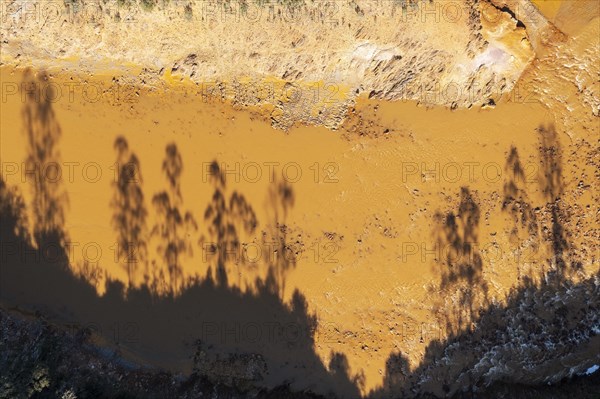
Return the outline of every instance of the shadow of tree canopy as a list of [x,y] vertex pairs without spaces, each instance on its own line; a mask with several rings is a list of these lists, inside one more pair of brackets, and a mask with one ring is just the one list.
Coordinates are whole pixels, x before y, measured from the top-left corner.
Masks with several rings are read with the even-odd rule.
[[[527,192],[527,178],[516,147],[511,146],[506,162],[505,167],[506,177],[503,189],[503,194],[502,210],[509,214],[513,219],[513,226],[510,234],[510,238],[509,242],[519,251],[526,246],[532,248],[533,252],[537,252],[539,248],[538,219],[536,213],[540,209],[532,206],[531,201]],[[531,278],[531,276],[527,276],[522,269],[520,262],[517,262],[517,275],[519,280]]]
[[466,187],[462,187],[460,193],[460,200],[457,213],[449,212],[445,215],[439,212],[434,215],[435,225],[434,234],[437,238],[437,247],[442,255],[446,254],[441,269],[436,272],[440,276],[439,287],[445,302],[439,310],[443,315],[448,331],[469,329],[478,309],[485,305],[488,300],[488,287],[483,275],[483,263],[482,258],[477,248],[480,217],[480,209],[470,190]]
[[[46,72],[40,72],[36,75],[31,69],[26,69],[22,84],[24,103],[21,111],[27,146],[24,166],[27,179],[31,183],[32,197],[31,207],[33,218],[33,237],[38,248],[44,248],[48,251],[57,251],[66,244],[67,236],[63,229],[65,221],[64,207],[68,205],[68,196],[61,183],[62,178],[61,174],[60,153],[58,146],[62,132],[53,108],[52,102],[56,96],[54,87],[48,84],[49,77]],[[66,251],[52,256],[66,258]]]
[[[120,355],[131,354],[146,366],[189,371],[192,378],[202,378],[218,384],[229,384],[239,391],[278,387],[311,391],[331,391],[346,397],[359,397],[359,391],[350,380],[346,362],[336,363],[334,371],[329,371],[315,351],[315,334],[318,316],[309,313],[307,300],[296,290],[287,304],[264,279],[257,279],[254,289],[245,291],[229,285],[226,267],[227,251],[218,251],[216,266],[217,277],[190,278],[182,281],[180,257],[192,248],[186,240],[187,228],[195,228],[195,221],[191,213],[184,212],[180,178],[183,170],[183,160],[175,144],[167,145],[162,168],[168,187],[151,198],[158,215],[158,223],[151,231],[158,242],[159,253],[168,272],[169,282],[162,285],[167,288],[162,292],[157,288],[160,282],[147,270],[143,279],[139,279],[141,268],[147,265],[148,228],[140,161],[124,136],[118,136],[114,143],[117,165],[110,208],[118,245],[117,253],[127,272],[127,283],[106,278],[104,296],[99,296],[95,285],[83,274],[75,274],[68,263],[66,237],[62,231],[66,199],[59,184],[50,184],[48,179],[36,179],[33,188],[33,224],[27,222],[26,205],[17,189],[8,187],[0,177],[0,227],[1,241],[0,300],[4,306],[33,311],[58,323],[98,334]],[[210,240],[225,250],[240,249],[240,234],[254,232],[258,224],[253,205],[239,192],[228,193],[224,175],[215,160],[211,167],[214,194],[206,207],[204,217]],[[61,132],[49,99],[41,99],[40,86],[32,85],[22,112],[28,142],[27,163],[30,167],[59,160],[58,141]],[[294,203],[291,188],[280,184],[272,198],[285,214]],[[50,241],[58,248],[60,257],[45,250]],[[61,370],[52,369],[48,371],[51,383]],[[25,84],[38,82],[32,74],[27,74]],[[78,397],[95,397],[92,392],[76,392]],[[276,270],[285,265],[268,265]],[[35,235],[29,236],[29,226]],[[284,236],[280,245],[286,246]]]
[[[269,243],[269,247],[265,248],[265,251],[273,250],[274,254],[272,261],[267,265],[268,269],[266,281],[266,288],[283,299],[286,276],[289,271],[296,266],[296,254],[292,247],[288,244],[289,240],[289,230],[286,222],[288,213],[295,203],[295,194],[290,183],[283,180],[278,179],[276,174],[273,173],[267,199],[267,212],[271,221],[269,233],[263,234],[263,237],[270,237],[274,242]],[[273,243],[274,248],[270,247]]]
[[511,233],[514,237],[518,237],[519,227],[526,229],[526,233],[533,237],[537,236],[537,218],[533,207],[527,193],[526,184],[527,179],[516,147],[512,146],[506,161],[505,170],[507,178],[504,184],[503,192],[504,196],[502,205],[502,209],[508,212],[515,219],[515,225]]
[[[332,353],[327,368],[315,351],[315,332],[318,316],[309,312],[306,298],[297,290],[288,304],[282,301],[286,273],[295,263],[270,264],[271,277],[256,280],[254,290],[244,291],[228,284],[227,252],[217,251],[217,277],[193,278],[164,295],[157,295],[156,286],[145,281],[138,285],[132,283],[138,270],[132,259],[142,259],[146,248],[146,216],[139,161],[123,136],[115,141],[119,169],[111,205],[121,256],[127,260],[128,284],[108,279],[103,297],[87,279],[73,273],[65,256],[50,257],[40,243],[53,241],[66,254],[58,222],[64,218],[60,192],[55,186],[36,185],[33,203],[33,237],[29,235],[25,204],[18,190],[7,186],[0,177],[0,234],[1,242],[0,299],[4,306],[35,310],[39,315],[111,338],[115,352],[125,357],[132,352],[148,366],[184,368],[191,372],[191,378],[205,378],[214,383],[227,384],[250,396],[256,387],[279,387],[333,394],[347,398],[359,398],[363,376],[352,376],[344,353]],[[600,343],[597,327],[600,323],[600,271],[593,277],[574,284],[563,271],[537,285],[526,279],[509,294],[506,304],[488,304],[482,258],[476,248],[479,237],[480,207],[468,187],[462,187],[457,212],[437,213],[435,231],[440,248],[449,248],[440,272],[440,294],[450,299],[447,315],[449,337],[429,343],[423,360],[413,370],[403,353],[391,353],[387,361],[382,388],[370,392],[368,397],[475,397],[484,389],[500,380],[533,385],[557,381],[575,371],[563,364],[576,364],[581,368],[591,361]],[[228,195],[224,176],[215,160],[210,167],[214,192],[203,217],[214,245],[239,250],[240,233],[254,231],[259,224],[251,204],[238,191]],[[555,129],[541,127],[540,154],[544,172],[543,186],[550,213],[552,250],[565,266],[569,234],[563,226],[561,151]],[[183,164],[176,149],[167,147],[163,169],[169,185],[165,193],[158,193],[154,205],[165,213],[157,235],[164,244],[163,261],[177,268],[180,251],[178,244],[181,223],[167,212],[183,208],[179,180]],[[27,103],[23,113],[30,133],[29,156],[35,162],[56,159],[56,121],[49,104]],[[268,201],[282,249],[289,247],[285,227],[286,215],[296,199],[292,189],[277,181],[269,188]],[[48,369],[49,381],[54,384],[61,368]],[[82,386],[77,397],[95,397],[93,392]],[[506,193],[519,193],[510,186]]]
[[209,237],[209,243],[204,237],[200,237],[200,243],[213,254],[216,255],[216,281],[218,285],[227,286],[229,279],[226,267],[227,262],[233,260],[236,264],[245,261],[238,256],[241,246],[240,233],[245,231],[248,235],[254,232],[258,224],[254,210],[242,194],[234,191],[228,199],[226,195],[226,175],[222,172],[218,162],[214,159],[209,168],[210,180],[214,187],[214,191],[211,201],[206,208],[204,215],[204,220],[208,227]]
[[[239,289],[220,286],[210,279],[189,284],[178,297],[155,297],[147,286],[128,288],[118,281],[108,281],[106,296],[98,297],[94,288],[62,267],[53,267],[54,263],[47,264],[28,240],[25,227],[24,206],[16,190],[8,188],[2,181],[0,186],[3,263],[0,291],[3,300],[24,307],[28,305],[56,318],[70,318],[97,332],[105,331],[115,324],[124,328],[116,348],[159,351],[159,360],[167,359],[175,353],[193,364],[192,378],[206,378],[216,383],[234,386],[242,392],[256,385],[275,386],[283,381],[292,389],[306,389],[307,384],[320,392],[334,391],[342,397],[360,397],[361,376],[350,376],[347,360],[342,353],[333,353],[327,368],[314,352],[314,331],[317,317],[309,314],[305,298],[297,291],[287,306],[272,291],[260,288],[254,293],[243,293]],[[465,328],[450,335],[446,340],[429,343],[423,361],[412,370],[407,357],[400,353],[391,354],[387,362],[382,388],[370,392],[369,397],[476,397],[503,381],[525,384],[546,384],[546,376],[554,376],[553,383],[570,371],[556,365],[562,361],[581,363],[582,359],[590,359],[590,349],[600,344],[597,331],[592,328],[600,323],[598,275],[576,284],[566,280],[559,286],[544,282],[539,287],[527,282],[511,291],[506,305],[493,304],[477,314],[475,328]],[[273,326],[265,340],[249,334],[248,326]],[[306,377],[303,370],[309,367],[312,376],[309,384],[297,383]],[[20,243],[26,250],[17,252],[6,243]],[[474,213],[472,205],[463,205],[462,212]],[[460,237],[465,235],[457,228]],[[57,370],[50,370],[51,377]]]
[[[564,278],[573,277],[574,273],[581,269],[581,263],[573,259],[573,252],[568,238],[569,232],[565,229],[564,222],[569,219],[568,211],[563,205],[564,201],[562,197],[565,187],[562,174],[562,148],[554,125],[544,126],[540,125],[538,129],[539,137],[539,152],[541,165],[540,184],[542,191],[547,202],[546,207],[550,209],[551,221],[551,227],[541,229],[545,236],[550,238],[552,254],[549,264],[551,271],[549,278],[559,285]],[[567,258],[571,258],[570,262]]]
[[[504,197],[502,209],[515,216],[515,224],[526,227],[527,232],[534,235],[539,225],[552,250],[549,262],[554,268],[538,271],[542,275],[539,284],[535,284],[533,276],[526,276],[510,291],[505,304],[485,303],[478,307],[472,307],[471,296],[459,303],[468,305],[472,324],[458,323],[459,328],[447,329],[449,336],[443,340],[434,340],[427,346],[424,359],[412,370],[408,358],[400,352],[389,355],[383,385],[369,393],[369,398],[431,398],[509,397],[514,398],[547,397],[556,387],[542,388],[550,384],[560,384],[596,363],[600,338],[600,269],[595,275],[579,281],[572,281],[569,272],[581,265],[574,259],[566,260],[567,250],[572,247],[568,241],[569,233],[562,223],[566,216],[562,207],[561,196],[564,190],[562,175],[562,153],[557,133],[553,126],[539,126],[540,139],[539,153],[542,166],[540,184],[547,202],[541,213],[549,213],[549,218],[537,218],[532,210],[525,188],[519,185],[519,180],[525,178],[516,147],[511,148],[506,163],[508,178],[504,185]],[[462,188],[458,215],[436,213],[434,234],[438,236],[440,244],[455,250],[445,258],[445,266],[457,264],[455,256],[469,253],[469,243],[476,243],[479,210],[468,189]],[[441,269],[440,296],[446,296],[448,288],[462,281],[475,285],[481,281],[477,271],[482,269],[481,257],[475,256],[475,261],[460,268]]]
[[[349,371],[350,367],[346,355],[339,352],[332,352],[330,356],[329,366],[329,370],[332,375],[333,383],[335,387],[343,392],[350,393],[356,392],[357,387],[364,390],[365,377],[363,372],[355,375],[351,376]],[[328,394],[335,395],[335,391],[331,390]]]
[[197,231],[198,226],[194,217],[189,211],[184,212],[180,209],[183,203],[180,180],[183,169],[183,161],[175,143],[169,143],[165,150],[165,158],[162,165],[162,170],[165,175],[168,185],[168,189],[154,195],[152,199],[159,220],[152,230],[151,235],[158,239],[157,249],[163,263],[167,268],[169,279],[168,285],[164,280],[161,267],[157,270],[158,265],[154,265],[153,269],[145,278],[151,286],[151,290],[160,294],[168,290],[175,295],[183,288],[184,281],[183,268],[181,261],[182,256],[193,256],[192,244],[188,238]]
[[141,355],[150,366],[185,365],[196,376],[203,376],[216,383],[230,384],[242,390],[258,386],[275,387],[283,384],[294,390],[331,391],[344,397],[360,397],[360,392],[349,375],[346,362],[335,360],[330,371],[321,361],[315,350],[315,333],[318,317],[309,313],[306,300],[300,292],[295,291],[288,305],[262,281],[253,291],[242,292],[239,288],[225,286],[210,278],[189,280],[178,295],[157,296],[147,284],[126,287],[122,282],[109,279],[106,283],[106,293],[100,297],[95,288],[82,277],[74,274],[66,264],[47,261],[31,243],[26,233],[23,202],[16,190],[10,189],[2,182],[0,186],[2,239],[2,278],[0,284],[1,299],[4,303],[24,309],[33,309],[61,323],[75,323],[107,336],[115,334],[115,328],[119,329],[114,343],[118,350],[125,350]]
[[[106,337],[114,338],[113,343],[119,353],[134,353],[150,366],[182,368],[216,383],[228,384],[242,390],[263,387],[287,386],[291,389],[330,392],[346,397],[360,397],[356,382],[358,377],[351,377],[347,361],[342,354],[336,354],[327,368],[315,351],[315,332],[318,324],[316,315],[310,314],[306,300],[299,291],[295,291],[289,304],[282,301],[285,272],[291,267],[284,256],[267,259],[269,274],[265,279],[257,278],[253,289],[245,291],[228,284],[227,266],[228,254],[240,250],[240,233],[250,234],[255,231],[258,221],[252,205],[239,191],[228,194],[225,177],[215,160],[211,165],[211,183],[215,190],[203,216],[213,246],[225,249],[217,251],[216,279],[209,273],[206,278],[193,277],[184,280],[181,273],[180,256],[191,248],[185,237],[186,227],[196,227],[193,216],[180,210],[183,206],[180,184],[183,162],[175,144],[168,144],[162,167],[168,189],[155,195],[152,202],[158,213],[158,223],[152,231],[159,242],[159,253],[169,273],[168,289],[162,292],[157,288],[160,283],[147,272],[144,281],[136,283],[141,266],[147,262],[147,243],[148,237],[140,161],[123,136],[118,136],[114,144],[118,168],[110,204],[113,214],[112,223],[117,236],[118,254],[125,266],[128,278],[126,284],[107,278],[103,297],[98,295],[94,284],[71,270],[68,259],[60,258],[51,262],[41,250],[35,247],[27,233],[26,207],[17,190],[0,183],[2,234],[2,278],[0,284],[0,295],[3,303],[25,309],[31,309],[61,323],[74,323]],[[294,202],[293,189],[286,183],[274,182],[268,193],[268,206],[275,207],[273,224],[279,232],[276,251],[287,249],[284,220]]]
[[[16,187],[8,187],[2,178],[0,178],[0,214],[1,220],[0,226],[1,232],[0,237],[11,238],[15,238],[27,242],[31,242],[32,238],[30,237],[25,202]],[[9,240],[5,241],[2,242],[10,242]]]
[[[600,344],[600,337],[594,327],[600,323],[600,289],[598,283],[599,274],[577,284],[567,280],[560,286],[544,282],[539,286],[527,283],[516,288],[511,292],[505,305],[493,304],[482,311],[473,330],[465,330],[452,334],[443,341],[435,340],[428,345],[423,360],[413,370],[408,367],[408,358],[400,353],[389,356],[383,386],[369,393],[370,398],[405,398],[422,397],[451,398],[508,397],[517,398],[542,397],[533,392],[529,395],[518,395],[515,386],[521,384],[524,388],[559,383],[597,362],[595,355]],[[503,391],[505,396],[489,395],[496,385],[508,385]],[[564,366],[564,362],[578,365],[577,370]]]
[[139,158],[130,150],[127,140],[122,136],[118,136],[115,141],[114,148],[117,154],[116,162],[117,172],[116,178],[113,182],[113,197],[110,205],[113,211],[112,224],[117,234],[116,251],[119,260],[123,262],[128,278],[128,285],[133,285],[140,266],[147,261],[147,232],[146,219],[148,213],[144,203],[144,196],[142,188],[143,182]]

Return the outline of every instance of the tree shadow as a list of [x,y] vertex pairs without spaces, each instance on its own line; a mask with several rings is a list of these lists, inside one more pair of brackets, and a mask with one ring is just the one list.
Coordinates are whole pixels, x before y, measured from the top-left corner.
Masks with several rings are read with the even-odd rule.
[[16,187],[8,187],[1,176],[0,178],[0,236],[3,244],[12,243],[18,241],[22,241],[28,243],[32,242],[29,233],[29,228],[27,218],[26,204]]
[[400,394],[399,390],[406,385],[411,375],[411,369],[407,358],[401,353],[391,353],[386,362],[384,379],[383,380],[382,390]]
[[[58,146],[62,132],[51,103],[57,96],[53,86],[49,84],[49,75],[45,72],[40,72],[36,75],[32,70],[28,69],[24,73],[22,85],[24,103],[21,112],[27,146],[27,154],[24,164],[24,172],[31,185],[32,193],[31,209],[33,217],[33,238],[37,247],[50,251],[58,251],[66,245],[68,239],[63,228],[65,223],[65,206],[68,206],[68,196],[61,183],[62,177],[60,152]],[[65,251],[52,255],[57,259],[66,259],[67,255]]]
[[507,178],[503,188],[504,200],[503,198],[502,209],[506,211],[514,218],[515,222],[511,235],[518,237],[519,227],[526,229],[526,233],[533,237],[537,236],[538,231],[537,226],[538,224],[534,209],[527,193],[526,184],[527,179],[516,147],[512,146],[506,161],[505,168]]
[[236,264],[245,263],[245,259],[240,256],[241,250],[241,242],[240,233],[250,234],[254,232],[258,224],[254,209],[242,194],[235,191],[227,198],[226,176],[221,169],[218,162],[214,160],[209,166],[210,180],[214,188],[211,202],[207,205],[204,215],[204,220],[207,224],[210,242],[203,237],[200,238],[200,244],[216,258],[216,283],[224,287],[228,285],[229,278],[226,266],[230,261]]
[[267,289],[283,298],[285,290],[285,281],[288,272],[296,266],[297,258],[298,254],[289,243],[289,229],[286,223],[288,213],[295,203],[295,194],[290,183],[284,180],[278,179],[276,174],[273,172],[267,198],[267,212],[269,216],[270,223],[268,232],[263,232],[263,238],[267,241],[264,251],[272,251],[274,255],[267,263],[267,270],[266,285]]
[[[363,373],[356,374],[355,376],[351,376],[349,363],[345,354],[338,352],[332,352],[331,355],[328,369],[332,376],[332,381],[338,392],[341,391],[347,394],[357,394],[357,387],[363,390],[365,377]],[[330,394],[335,396],[335,391],[331,390]],[[359,397],[357,396],[344,396],[347,397]]]
[[[531,205],[531,201],[527,192],[527,178],[516,147],[511,146],[505,165],[506,179],[503,188],[503,195],[502,210],[506,212],[512,217],[514,222],[510,234],[510,243],[520,251],[524,245],[530,245],[535,254],[539,248],[538,225],[538,219],[536,213],[536,209]],[[517,275],[519,280],[532,278],[527,276],[522,269],[520,260],[517,263]]]
[[[317,314],[310,314],[305,297],[296,289],[290,302],[282,301],[281,292],[265,279],[257,278],[253,289],[244,291],[227,283],[226,264],[230,259],[217,255],[217,279],[193,277],[187,279],[176,294],[172,291],[160,292],[150,278],[138,284],[131,284],[136,269],[132,262],[126,261],[129,280],[125,283],[108,278],[105,283],[105,295],[99,296],[94,285],[71,270],[67,259],[49,265],[36,248],[29,242],[25,232],[24,204],[17,192],[2,183],[0,188],[2,231],[2,272],[0,299],[4,304],[37,312],[56,322],[88,330],[102,337],[119,355],[132,354],[147,366],[189,372],[192,378],[204,378],[212,383],[229,385],[244,393],[265,388],[331,392],[344,397],[359,397],[362,376],[350,376],[347,360],[338,353],[327,368],[316,352],[315,332],[318,324]],[[118,137],[115,143],[119,167],[111,205],[114,215],[113,221],[120,245],[139,254],[139,245],[145,245],[145,216],[139,161],[124,138]],[[227,196],[224,177],[216,161],[212,163],[214,192],[205,212],[208,232],[216,245],[240,246],[238,231],[249,233],[259,224],[252,206],[239,191]],[[168,180],[167,201],[162,192],[155,196],[155,206],[168,212],[183,207],[178,181],[182,165],[174,148],[167,147],[167,156],[162,168]],[[293,204],[293,194],[290,187],[278,182],[270,188],[268,198],[279,207],[275,219],[282,221]],[[161,227],[169,233],[156,235],[168,249],[169,240],[176,241],[181,228],[180,219],[170,220],[165,212]],[[289,265],[268,263],[269,270],[287,270]],[[288,246],[284,235],[279,237],[281,247]],[[276,287],[283,287],[282,279],[277,281]],[[123,249],[122,256],[131,256]]]
[[[562,223],[568,218],[561,199],[564,189],[562,173],[562,153],[557,133],[553,126],[539,126],[540,140],[539,152],[541,165],[540,185],[547,204],[539,212],[543,217],[537,217],[524,187],[518,183],[526,177],[515,147],[511,148],[506,165],[508,179],[505,183],[502,209],[514,216],[516,232],[521,227],[535,239],[540,228],[551,248],[548,261],[552,267],[550,271],[541,270],[542,277],[536,285],[533,278],[524,278],[510,291],[505,303],[487,302],[476,313],[470,310],[472,324],[458,323],[459,328],[448,329],[449,335],[444,340],[435,340],[428,344],[423,359],[414,369],[410,369],[407,357],[401,354],[391,354],[387,361],[384,381],[381,387],[370,392],[368,396],[372,398],[394,397],[419,398],[433,397],[462,398],[487,397],[489,392],[497,392],[507,397],[541,397],[536,391],[543,392],[543,386],[562,383],[597,362],[597,348],[600,343],[600,335],[597,327],[600,322],[600,292],[599,288],[600,270],[594,275],[579,281],[572,280],[572,272],[580,267],[580,262],[565,260],[570,248],[569,233]],[[440,243],[453,249],[454,253],[446,256],[446,265],[456,264],[455,255],[468,253],[468,242],[477,242],[478,209],[468,190],[462,188],[458,215],[437,213],[435,217],[438,225],[435,231]],[[477,282],[482,280],[467,267],[441,271],[441,287],[453,287],[461,281]],[[475,261],[472,266],[479,267],[481,261]],[[547,392],[552,392],[556,387],[549,387]]]
[[[111,204],[121,257],[126,259],[129,285],[113,280],[106,281],[106,295],[99,296],[94,286],[72,272],[65,256],[52,261],[40,245],[56,227],[57,215],[45,201],[34,201],[33,238],[28,235],[25,205],[17,190],[9,187],[0,179],[0,225],[1,243],[0,298],[4,304],[32,310],[61,323],[72,323],[110,339],[112,347],[123,356],[132,352],[147,365],[166,368],[184,366],[196,377],[234,386],[249,396],[255,387],[289,386],[293,390],[331,392],[344,397],[359,397],[363,379],[360,375],[351,376],[347,359],[342,353],[333,353],[327,368],[315,351],[317,315],[310,313],[306,299],[297,289],[288,304],[282,300],[286,273],[296,263],[268,264],[270,272],[265,279],[256,279],[254,290],[244,292],[238,287],[230,286],[227,271],[228,251],[217,251],[217,278],[192,278],[186,281],[176,295],[163,295],[148,281],[132,284],[138,269],[131,259],[138,260],[146,245],[146,216],[139,161],[122,136],[115,143],[119,168]],[[445,397],[453,395],[476,396],[476,390],[507,378],[525,383],[543,383],[568,355],[572,359],[599,341],[596,326],[600,324],[598,275],[578,283],[569,282],[565,273],[558,273],[552,283],[542,282],[538,287],[526,281],[511,292],[505,305],[489,304],[481,257],[477,249],[481,211],[475,197],[468,188],[462,188],[457,212],[436,213],[438,245],[448,250],[439,274],[441,294],[449,297],[446,318],[450,333],[447,339],[429,343],[422,362],[412,371],[404,354],[392,353],[387,361],[383,387],[370,393],[371,397],[392,396],[410,397],[430,395]],[[212,245],[239,253],[240,234],[253,232],[259,224],[252,206],[240,192],[228,196],[224,176],[216,161],[211,164],[213,194],[204,215]],[[553,128],[544,128],[540,147],[544,172],[543,187],[549,204],[553,253],[561,255],[568,249],[566,232],[562,225],[560,148]],[[267,203],[273,214],[279,245],[287,249],[286,215],[296,199],[293,190],[277,181],[270,187]],[[167,160],[162,166],[168,182],[167,197],[156,201],[155,207],[165,210],[183,207],[178,180],[183,163],[174,151],[167,149]],[[165,212],[164,227],[170,234],[159,235],[166,248],[180,236],[180,223],[173,228]],[[31,126],[37,125],[43,116],[30,111]],[[53,197],[56,187],[39,187],[39,191]],[[163,252],[163,260],[173,261],[172,253]],[[56,370],[50,370],[49,382],[53,383]],[[58,239],[59,246],[65,254],[64,242]],[[517,192],[508,187],[508,194]]]
[[543,233],[550,238],[552,255],[549,264],[552,271],[549,278],[558,283],[569,277],[573,277],[574,273],[581,269],[581,263],[573,259],[569,260],[573,255],[572,246],[569,242],[569,234],[564,225],[565,221],[569,220],[569,215],[563,204],[564,183],[562,173],[562,149],[557,132],[554,125],[544,126],[540,125],[538,129],[539,137],[539,152],[541,165],[540,186],[547,202],[546,207],[550,209],[551,229],[544,228]]
[[150,290],[160,295],[165,293],[165,288],[173,295],[177,295],[183,287],[184,281],[183,267],[181,257],[193,255],[192,243],[187,238],[197,231],[198,226],[194,217],[189,211],[184,212],[180,209],[183,204],[180,179],[183,171],[183,161],[175,143],[169,143],[165,150],[165,158],[162,164],[162,170],[165,175],[168,185],[168,189],[153,196],[152,201],[156,211],[158,221],[151,231],[151,236],[158,238],[157,250],[164,265],[166,265],[169,277],[169,284],[161,284],[164,280],[164,274],[161,274],[162,268],[157,269],[158,265],[153,265],[152,269],[145,278],[151,286]]
[[[515,288],[508,297],[506,304],[493,304],[479,314],[475,329],[459,331],[442,340],[436,340],[428,344],[422,361],[413,369],[408,369],[408,359],[400,354],[392,354],[388,359],[383,385],[369,393],[370,398],[398,397],[407,398],[467,398],[488,397],[494,386],[507,397],[543,397],[535,392],[545,385],[562,383],[564,378],[583,371],[597,360],[590,349],[600,345],[600,336],[594,328],[600,321],[598,306],[600,298],[597,281],[600,274],[577,283],[566,281],[560,286],[544,281],[538,286],[528,283]],[[532,386],[530,394],[518,395],[515,389],[520,386]],[[564,359],[571,359],[577,366],[564,368]],[[556,388],[549,386],[549,392]]]
[[143,181],[139,158],[130,150],[127,140],[122,136],[118,136],[113,144],[117,155],[116,164],[117,169],[115,179],[112,183],[113,189],[113,196],[110,205],[113,212],[112,223],[117,235],[116,247],[115,251],[127,274],[129,287],[134,285],[140,266],[145,264],[147,257],[147,231],[146,220],[148,212],[145,206],[142,187]]
[[438,211],[434,216],[435,224],[434,234],[437,238],[437,247],[443,259],[441,269],[436,271],[440,279],[439,283],[440,295],[445,300],[440,310],[443,314],[448,331],[456,331],[470,328],[472,320],[476,317],[478,309],[487,304],[488,300],[488,286],[483,276],[483,261],[478,248],[478,234],[480,218],[480,209],[470,190],[466,187],[461,187],[460,200],[457,213],[451,211],[444,215]]

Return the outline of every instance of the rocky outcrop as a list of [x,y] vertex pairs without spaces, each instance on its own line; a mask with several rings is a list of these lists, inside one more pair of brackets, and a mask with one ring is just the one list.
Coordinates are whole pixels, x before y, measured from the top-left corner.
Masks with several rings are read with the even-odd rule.
[[[534,56],[526,28],[502,8],[480,0],[442,1],[385,1],[361,0],[346,2],[162,2],[141,1],[137,2],[79,0],[61,3],[15,1],[3,4],[2,63],[53,67],[100,73],[144,67],[147,72],[138,82],[159,87],[165,83],[190,82],[192,91],[201,90],[204,95],[218,95],[245,106],[261,106],[275,127],[286,129],[296,123],[324,125],[334,129],[339,127],[357,94],[387,100],[412,100],[429,105],[439,104],[454,108],[486,105],[510,91]],[[152,26],[152,38],[148,39],[148,26]]]

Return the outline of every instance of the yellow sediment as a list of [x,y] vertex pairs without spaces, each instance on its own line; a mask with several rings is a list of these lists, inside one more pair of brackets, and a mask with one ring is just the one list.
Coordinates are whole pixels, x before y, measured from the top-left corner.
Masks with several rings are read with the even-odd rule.
[[[63,94],[52,105],[63,134],[58,144],[63,165],[63,184],[69,196],[66,230],[73,244],[71,264],[78,271],[84,261],[84,246],[90,243],[88,258],[100,247],[98,265],[113,278],[128,280],[121,263],[113,258],[116,236],[110,223],[112,212],[110,208],[115,158],[113,141],[122,134],[141,162],[146,207],[149,211],[149,227],[157,221],[150,202],[152,195],[167,188],[161,169],[166,144],[176,142],[185,163],[182,181],[183,207],[193,212],[200,224],[198,236],[206,231],[202,218],[213,191],[206,174],[208,163],[216,159],[228,169],[228,194],[235,190],[243,194],[256,211],[260,231],[273,227],[272,205],[266,196],[270,185],[269,165],[273,165],[276,176],[297,180],[292,185],[296,201],[285,222],[307,249],[287,277],[284,299],[288,301],[295,287],[307,297],[310,312],[318,313],[321,331],[317,338],[317,351],[326,362],[332,350],[347,354],[352,373],[365,372],[365,391],[380,385],[387,355],[396,350],[407,354],[413,365],[418,363],[428,342],[445,334],[433,315],[435,301],[430,300],[438,280],[436,257],[424,251],[435,245],[434,213],[456,211],[460,187],[468,187],[480,203],[482,217],[477,232],[482,248],[500,248],[502,255],[487,253],[484,275],[499,301],[516,284],[518,271],[514,261],[514,249],[528,246],[510,241],[511,218],[500,210],[507,154],[512,145],[517,148],[531,183],[526,187],[534,204],[544,204],[538,185],[539,172],[537,128],[554,124],[554,117],[536,101],[504,101],[494,108],[453,111],[443,107],[425,108],[410,102],[382,102],[359,98],[354,110],[365,125],[379,134],[379,138],[354,136],[351,127],[357,120],[351,116],[338,132],[315,126],[295,126],[286,133],[273,129],[261,108],[241,109],[229,100],[206,99],[196,91],[197,84],[176,79],[166,70],[162,78],[170,90],[132,86],[120,87],[113,82],[114,71],[102,71],[86,77],[55,72],[50,81],[63,89],[68,82],[86,82],[87,87],[97,85],[109,90],[98,100],[92,103],[76,88],[73,98]],[[21,173],[6,175],[4,166],[12,162],[20,168],[26,155],[20,95],[11,95],[3,102],[1,127],[3,175],[8,184],[18,186],[28,202],[31,198],[29,182]],[[231,283],[252,290],[254,278],[265,274],[264,264],[248,268],[228,265]],[[185,276],[204,276],[210,263],[202,260],[202,249],[196,245],[194,257],[183,261]],[[1,82],[21,84],[22,69],[0,68]],[[546,252],[531,252],[532,259],[541,264]],[[155,243],[150,241],[150,258],[157,259]],[[248,243],[258,236],[242,237]],[[418,253],[409,253],[417,244]],[[256,178],[257,165],[262,176]]]

